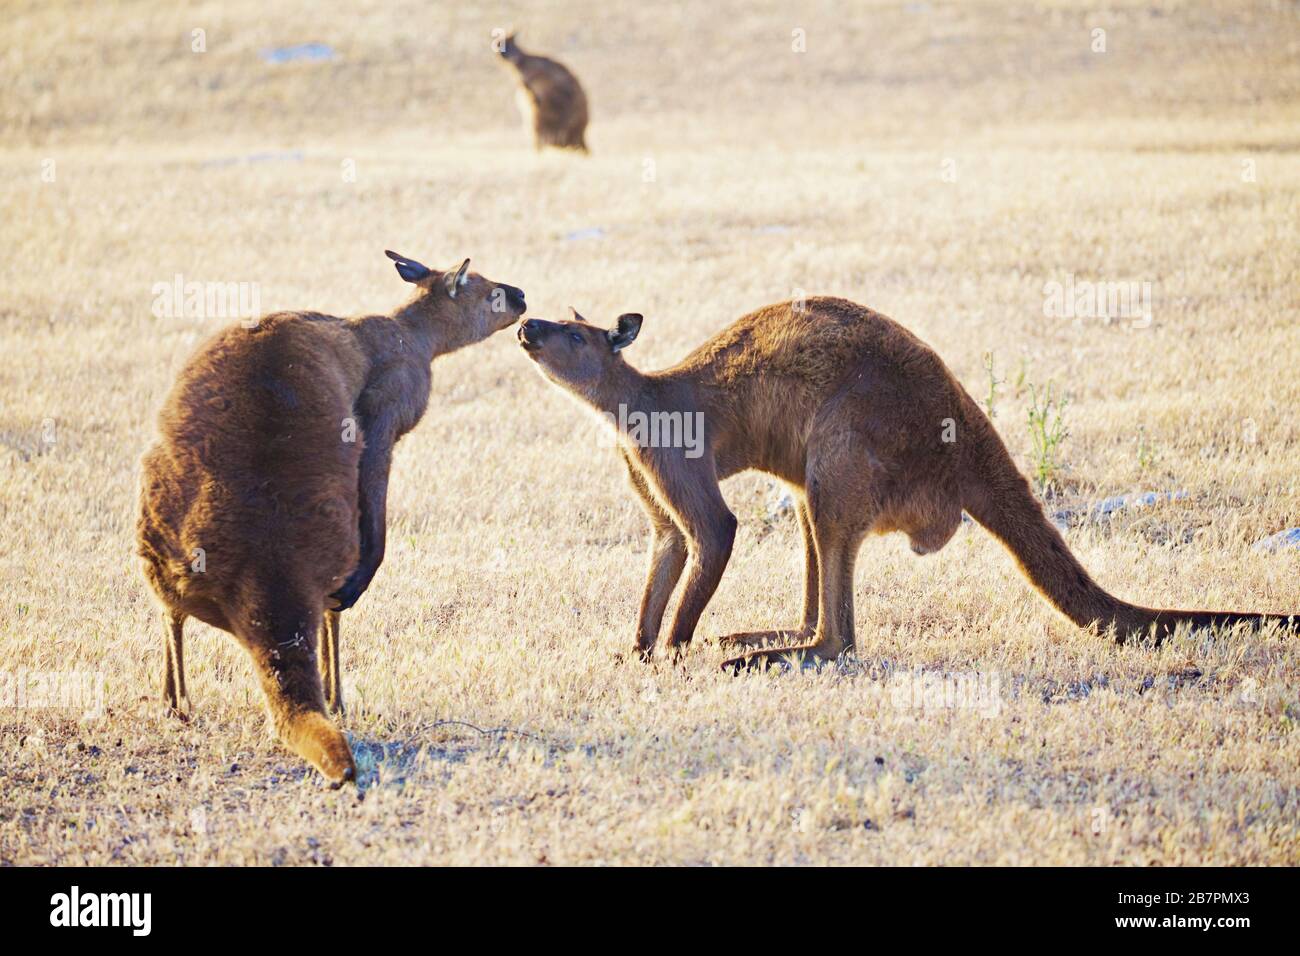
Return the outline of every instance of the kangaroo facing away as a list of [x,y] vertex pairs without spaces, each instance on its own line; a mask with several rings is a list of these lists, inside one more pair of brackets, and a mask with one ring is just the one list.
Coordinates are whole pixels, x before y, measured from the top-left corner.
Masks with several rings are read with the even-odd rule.
[[[954,535],[965,510],[1005,544],[1034,585],[1053,606],[1078,625],[1113,628],[1119,641],[1151,632],[1158,641],[1181,623],[1202,626],[1289,620],[1283,615],[1153,609],[1118,600],[1091,579],[1046,516],[993,426],[935,352],[893,320],[839,298],[814,298],[802,305],[774,304],[744,316],[668,370],[647,374],[630,367],[619,353],[637,337],[643,317],[625,313],[610,331],[594,327],[573,312],[573,322],[526,321],[517,332],[521,344],[546,377],[616,424],[621,454],[653,528],[648,571],[636,635],[636,651],[649,658],[668,602],[685,568],[690,567],[667,642],[675,652],[687,645],[730,557],[737,521],[720,494],[719,481],[748,468],[770,473],[795,488],[805,549],[803,621],[788,629],[731,634],[721,641],[751,649],[723,665],[736,668],[792,654],[830,660],[854,648],[853,577],[858,547],[867,533],[904,532],[918,555],[934,553]],[[701,442],[682,442],[694,421],[703,429]]]
[[[432,359],[480,340],[511,324],[526,311],[524,292],[468,272],[469,260],[444,273],[388,251],[403,279],[417,286],[411,301],[391,314],[346,319],[310,312],[279,313],[262,318],[254,328],[229,327],[201,346],[182,371],[159,415],[159,439],[143,458],[138,538],[145,574],[163,606],[165,648],[163,695],[169,711],[183,717],[189,712],[183,664],[183,626],[190,616],[233,634],[255,663],[275,735],[336,785],[356,777],[347,740],[324,714],[343,709],[338,659],[339,615],[365,592],[384,557],[386,496],[393,445],[423,416],[430,395]],[[317,645],[323,621],[325,642],[318,662]]]
[[563,148],[570,148],[588,152],[585,140],[585,129],[588,122],[588,107],[585,92],[574,74],[562,64],[549,58],[525,53],[518,47],[513,32],[500,45],[499,54],[510,66],[518,84],[517,103],[525,125],[532,128],[535,148],[539,150],[548,145]]

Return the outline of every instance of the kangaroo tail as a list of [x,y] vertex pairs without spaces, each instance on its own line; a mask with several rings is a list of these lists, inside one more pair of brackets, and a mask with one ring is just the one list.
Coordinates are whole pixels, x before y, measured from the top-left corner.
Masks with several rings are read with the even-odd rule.
[[252,604],[236,621],[235,634],[251,656],[264,692],[269,716],[276,735],[288,748],[312,764],[336,787],[356,779],[355,762],[345,735],[326,717],[317,652],[322,600],[317,591],[309,601],[280,595],[274,606]]
[[1044,514],[1025,477],[1019,472],[999,437],[985,418],[977,445],[967,460],[967,481],[963,487],[963,505],[970,515],[1002,542],[1015,557],[1020,568],[1046,600],[1077,625],[1114,628],[1118,642],[1152,633],[1157,642],[1171,635],[1180,623],[1196,628],[1248,624],[1259,627],[1274,621],[1294,629],[1300,626],[1300,615],[1264,614],[1234,611],[1211,611],[1150,608],[1121,601],[1096,583],[1074,556],[1055,527]]

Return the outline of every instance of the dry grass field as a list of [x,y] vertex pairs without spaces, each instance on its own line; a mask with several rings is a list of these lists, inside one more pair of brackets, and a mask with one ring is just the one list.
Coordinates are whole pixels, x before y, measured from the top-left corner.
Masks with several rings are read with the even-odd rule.
[[[794,622],[801,594],[799,531],[767,477],[749,473],[723,486],[741,525],[730,566],[682,665],[626,663],[644,571],[647,525],[593,419],[536,373],[509,331],[436,363],[430,412],[395,455],[387,559],[369,593],[343,618],[344,724],[361,765],[361,787],[336,791],[270,738],[250,664],[230,636],[192,623],[186,651],[194,720],[184,725],[161,714],[162,628],[134,554],[135,478],[164,393],[194,347],[227,319],[155,313],[156,283],[248,283],[263,310],[389,311],[408,294],[382,252],[389,247],[443,269],[470,255],[476,271],[526,288],[532,316],[561,319],[570,304],[603,325],[625,310],[647,316],[629,362],[661,368],[747,310],[801,293],[841,295],[893,316],[929,342],[982,401],[995,374],[994,421],[1026,471],[1038,462],[1029,425],[1033,397],[1068,395],[1044,506],[1075,513],[1065,537],[1100,583],[1127,599],[1158,605],[1300,611],[1300,551],[1252,547],[1300,520],[1300,11],[1295,2],[703,2],[686,11],[587,0],[518,4],[107,3],[9,0],[0,34],[0,691],[0,864],[1295,864],[1300,862],[1300,646],[1279,632],[1186,634],[1162,647],[1117,647],[1064,621],[1037,598],[996,540],[970,524],[940,553],[918,560],[901,536],[868,539],[856,574],[857,657],[824,668],[724,675],[718,634]],[[590,158],[533,150],[490,44],[493,29],[516,27],[525,47],[563,59],[591,98]],[[1070,281],[1150,284],[1150,318],[1047,314],[1045,286]],[[330,45],[332,58],[269,62],[265,50],[311,42]],[[1174,499],[1092,516],[1096,501],[1148,490]]]

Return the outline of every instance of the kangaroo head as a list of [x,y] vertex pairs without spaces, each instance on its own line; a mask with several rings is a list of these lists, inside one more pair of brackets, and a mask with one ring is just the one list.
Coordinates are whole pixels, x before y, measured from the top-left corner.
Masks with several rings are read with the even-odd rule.
[[516,33],[512,32],[501,41],[497,51],[501,57],[513,63],[518,61],[523,54],[516,43]]
[[422,264],[391,251],[386,251],[386,255],[393,260],[400,277],[420,289],[416,301],[421,315],[446,342],[457,344],[467,344],[481,340],[512,324],[526,312],[525,294],[521,288],[492,281],[468,270],[470,259],[465,259],[459,267],[442,272],[430,269]]
[[608,381],[611,373],[624,365],[620,352],[635,340],[639,332],[643,317],[638,313],[621,314],[614,329],[603,329],[587,323],[576,311],[571,309],[572,320],[559,322],[532,319],[519,326],[518,337],[521,345],[545,376],[557,384],[576,393],[594,398],[603,382]]

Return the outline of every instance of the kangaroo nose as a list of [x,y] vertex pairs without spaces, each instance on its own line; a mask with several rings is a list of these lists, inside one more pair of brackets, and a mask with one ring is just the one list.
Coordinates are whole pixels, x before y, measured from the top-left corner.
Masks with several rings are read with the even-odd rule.
[[521,309],[525,308],[525,294],[522,289],[515,287],[507,287],[507,296],[511,302]]
[[541,337],[542,327],[539,321],[535,319],[530,319],[520,324],[519,337],[521,341],[529,345],[536,345]]

